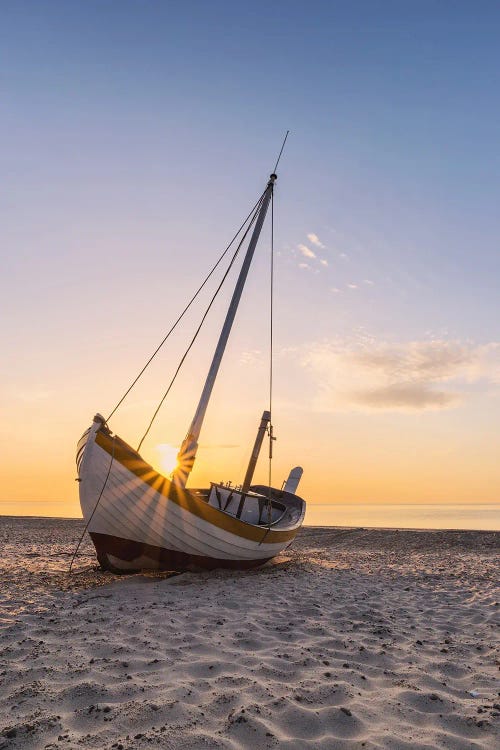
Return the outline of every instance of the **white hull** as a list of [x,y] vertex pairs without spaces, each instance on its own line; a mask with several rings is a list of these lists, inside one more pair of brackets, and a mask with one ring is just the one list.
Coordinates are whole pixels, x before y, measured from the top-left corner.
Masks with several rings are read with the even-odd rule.
[[[95,545],[99,560],[104,567],[120,570],[141,569],[190,569],[200,567],[249,567],[260,564],[275,556],[291,543],[302,523],[306,504],[293,494],[288,500],[273,500],[271,527],[267,526],[267,507],[259,526],[258,509],[268,502],[265,496],[251,493],[247,498],[240,518],[236,517],[239,497],[235,492],[227,503],[229,490],[219,487],[216,495],[214,491],[190,491],[178,488],[142,460],[139,455],[117,437],[112,435],[96,421],[78,444],[77,458],[80,483],[80,500],[83,516]],[[223,503],[224,510],[213,505]]]

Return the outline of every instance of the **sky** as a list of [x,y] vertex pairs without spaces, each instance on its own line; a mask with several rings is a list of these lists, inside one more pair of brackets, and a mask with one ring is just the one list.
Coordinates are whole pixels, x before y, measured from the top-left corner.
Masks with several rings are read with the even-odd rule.
[[[500,502],[500,333],[499,329],[500,77],[500,8],[497,2],[360,2],[211,2],[4,0],[0,12],[0,155],[3,180],[0,207],[0,409],[0,514],[80,516],[74,459],[75,444],[97,411],[107,415],[169,328],[263,190],[287,129],[291,131],[279,168],[275,194],[275,256],[273,421],[276,437],[273,477],[278,487],[296,463],[305,467],[300,492],[321,519],[321,506],[332,504],[488,504]],[[241,482],[262,412],[268,405],[270,223],[262,236],[207,415],[191,485],[222,479]],[[231,293],[226,285],[144,445],[142,456],[167,473],[192,418]],[[109,424],[132,446],[138,443],[215,286],[210,287]],[[268,465],[261,459],[256,479],[265,480]]]

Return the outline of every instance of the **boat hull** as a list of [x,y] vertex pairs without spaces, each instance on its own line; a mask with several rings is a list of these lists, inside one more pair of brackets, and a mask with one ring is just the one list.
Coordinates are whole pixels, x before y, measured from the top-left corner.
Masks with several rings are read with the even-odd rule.
[[209,570],[218,568],[239,569],[250,569],[263,564],[272,558],[260,558],[256,560],[244,560],[221,558],[193,554],[151,545],[96,532],[91,532],[90,536],[94,544],[99,562],[102,568],[115,572],[134,571],[147,569],[158,570],[173,570],[194,571],[202,569]]
[[280,520],[269,527],[261,524],[250,523],[213,505],[210,491],[186,490],[175,485],[145,462],[140,455],[117,436],[113,436],[101,422],[96,421],[80,440],[77,450],[81,508],[87,528],[96,549],[98,560],[103,568],[123,572],[145,569],[160,570],[185,570],[223,568],[251,568],[265,563],[291,544],[303,520],[306,504],[294,495]]

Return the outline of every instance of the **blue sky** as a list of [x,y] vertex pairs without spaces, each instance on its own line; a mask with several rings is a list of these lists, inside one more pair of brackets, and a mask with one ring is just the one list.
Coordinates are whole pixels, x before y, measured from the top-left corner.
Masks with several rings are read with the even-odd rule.
[[[458,378],[466,392],[491,391],[497,381],[500,165],[499,160],[500,6],[494,2],[254,2],[42,2],[2,2],[0,30],[1,105],[0,142],[4,190],[1,211],[2,302],[5,393],[65,393],[64,409],[69,411],[97,364],[119,368],[117,388],[132,376],[263,188],[286,128],[292,130],[279,171],[276,206],[277,288],[277,344],[284,352],[297,346],[307,357],[289,379],[297,389],[286,396],[292,402],[311,382],[302,380],[313,358],[318,393],[333,388],[321,380],[325,367],[339,366],[339,346],[354,351],[367,340],[380,358],[394,344],[405,378],[417,378],[409,364],[433,341],[432,368],[440,357],[454,364],[435,376],[446,384]],[[263,350],[266,256],[257,257],[232,352]],[[440,415],[452,435],[460,412],[460,430],[485,430],[476,420],[498,410],[498,397],[473,405],[466,400],[453,412],[451,398]],[[219,309],[203,343],[207,356],[223,309]],[[54,395],[46,398],[40,413],[41,426],[56,407]],[[112,401],[112,387],[105,384],[101,398]],[[62,374],[74,386],[55,385]],[[466,374],[457,360],[469,362]],[[317,257],[305,257],[303,246]]]
[[[287,204],[295,221],[286,225],[292,240],[302,225],[322,228],[330,224],[347,236],[355,233],[376,265],[403,265],[410,276],[430,282],[437,276],[442,282],[440,304],[431,306],[435,315],[444,301],[457,316],[463,315],[463,302],[470,306],[467,334],[493,333],[489,303],[494,304],[499,263],[497,250],[499,170],[498,115],[500,9],[496,3],[373,3],[233,3],[103,2],[4,3],[2,41],[4,155],[14,212],[30,210],[49,219],[56,200],[66,215],[106,204],[106,214],[128,210],[131,204],[158,221],[169,199],[184,201],[186,191],[198,216],[207,190],[216,195],[235,191],[235,182],[254,189],[260,184],[286,127],[293,130],[282,169]],[[28,205],[30,195],[38,191],[37,209]],[[481,286],[481,305],[473,303]]]

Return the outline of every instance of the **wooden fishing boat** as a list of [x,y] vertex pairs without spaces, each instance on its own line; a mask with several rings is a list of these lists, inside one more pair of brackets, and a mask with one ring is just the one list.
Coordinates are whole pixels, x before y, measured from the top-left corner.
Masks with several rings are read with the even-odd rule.
[[190,570],[202,568],[249,568],[263,564],[291,544],[304,519],[306,502],[295,493],[302,474],[301,467],[294,467],[281,489],[251,483],[265,434],[269,436],[269,454],[272,458],[273,431],[270,409],[263,414],[244,481],[240,486],[215,482],[205,489],[191,489],[186,486],[197,453],[198,441],[204,417],[254,253],[272,196],[276,176],[273,172],[256,206],[246,233],[253,229],[225,320],[195,415],[178,455],[178,465],[169,479],[156,471],[138,452],[110,430],[107,419],[98,414],[77,444],[77,461],[80,501],[86,528],[94,544],[101,567],[118,572],[145,569]]

